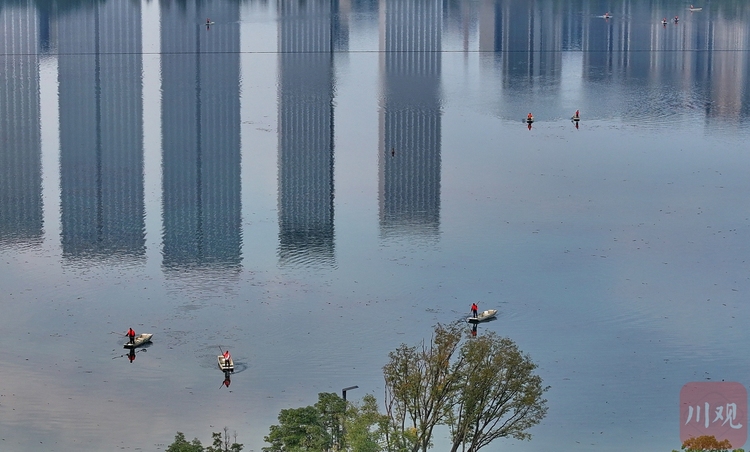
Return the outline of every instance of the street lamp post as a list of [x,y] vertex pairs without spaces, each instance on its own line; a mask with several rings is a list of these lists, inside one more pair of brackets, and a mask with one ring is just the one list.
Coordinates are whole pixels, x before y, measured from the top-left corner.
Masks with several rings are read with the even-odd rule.
[[[344,446],[345,427],[344,425],[343,418],[342,416],[341,432],[341,436],[339,440],[339,451],[342,451]],[[346,395],[347,391],[355,389],[359,387],[356,385],[354,386],[347,387],[342,389],[342,398],[345,403],[344,404],[344,410],[346,410]]]
[[342,389],[342,397],[345,402],[347,400],[346,396],[346,392],[349,390],[357,389],[359,387],[355,385],[356,386],[353,386],[345,388]]

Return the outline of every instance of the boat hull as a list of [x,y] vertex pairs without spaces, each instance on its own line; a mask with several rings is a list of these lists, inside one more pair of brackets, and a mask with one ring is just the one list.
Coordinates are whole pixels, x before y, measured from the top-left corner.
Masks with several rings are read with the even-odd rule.
[[152,338],[153,334],[149,333],[144,333],[136,336],[133,343],[127,342],[123,344],[124,348],[133,348],[138,347],[147,343],[150,343]]
[[225,359],[223,355],[218,355],[217,359],[219,368],[223,371],[227,371],[232,372],[234,371],[234,366],[233,359],[230,357],[228,361]]
[[475,317],[468,317],[467,320],[470,323],[480,323],[484,321],[487,321],[496,317],[497,311],[493,309],[491,310],[487,310],[480,313]]

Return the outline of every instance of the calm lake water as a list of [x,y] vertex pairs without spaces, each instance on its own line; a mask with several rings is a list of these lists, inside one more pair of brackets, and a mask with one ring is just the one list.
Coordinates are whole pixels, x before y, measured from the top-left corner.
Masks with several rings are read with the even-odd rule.
[[[395,0],[220,1],[0,2],[0,309],[0,449],[12,451],[164,450],[179,430],[208,444],[211,432],[227,426],[248,451],[259,451],[280,410],[314,404],[318,394],[354,385],[349,401],[371,392],[383,403],[382,370],[390,350],[428,338],[434,324],[464,319],[475,300],[481,309],[499,308],[498,320],[479,327],[512,337],[535,361],[546,385],[549,413],[528,442],[500,439],[486,450],[668,451],[680,447],[679,393],[687,382],[727,380],[750,385],[748,316],[750,287],[750,6],[745,2],[709,2],[693,14],[679,1],[564,2]],[[127,327],[154,334],[153,344],[128,361],[121,344]],[[238,366],[228,389],[216,364],[216,354],[228,347]],[[447,433],[439,431],[434,450],[445,450]],[[582,119],[577,127],[569,118],[579,108]],[[536,119],[530,129],[523,120],[530,111]]]

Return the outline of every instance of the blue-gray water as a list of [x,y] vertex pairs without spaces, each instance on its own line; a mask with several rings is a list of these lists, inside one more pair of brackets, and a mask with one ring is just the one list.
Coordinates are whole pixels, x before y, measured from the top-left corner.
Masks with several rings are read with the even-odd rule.
[[[679,447],[679,391],[686,382],[727,380],[748,385],[750,194],[750,7],[744,2],[711,2],[692,15],[682,2],[431,1],[305,1],[108,2],[0,2],[0,313],[0,451],[164,450],[178,430],[205,441],[226,425],[248,449],[258,452],[280,409],[314,404],[318,394],[358,384],[349,401],[371,392],[382,402],[382,368],[391,349],[429,337],[433,324],[465,318],[472,302],[499,310],[498,320],[479,327],[512,337],[534,359],[546,384],[549,413],[529,442],[497,440],[487,450],[669,450]],[[129,328],[154,334],[154,343],[129,363],[118,336]],[[238,368],[228,390],[215,363],[220,348],[230,348]],[[445,450],[445,431],[439,432],[434,450]],[[530,131],[522,120],[529,111],[537,118]],[[582,118],[578,128],[568,119],[578,108]],[[677,15],[682,20],[662,26],[659,20]]]

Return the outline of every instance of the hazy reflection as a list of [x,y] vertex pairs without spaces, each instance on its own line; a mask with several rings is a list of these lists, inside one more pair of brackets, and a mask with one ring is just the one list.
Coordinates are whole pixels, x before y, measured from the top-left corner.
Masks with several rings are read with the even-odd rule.
[[[621,114],[625,116],[650,120],[677,113],[677,106],[687,104],[711,117],[743,119],[748,112],[748,52],[750,37],[746,25],[750,7],[746,4],[723,4],[695,13],[687,12],[683,4],[676,2],[655,6],[647,1],[626,1],[617,5],[609,19],[602,18],[604,11],[597,3],[576,4],[552,2],[527,3],[502,0],[481,0],[478,11],[478,48],[487,53],[506,96],[503,117],[524,114],[531,95],[543,96],[548,101],[542,103],[550,110],[563,104],[563,85],[571,82],[570,75],[588,82],[582,96],[576,100],[588,112],[597,109],[605,115]],[[568,59],[581,66],[562,68],[563,51],[580,51],[580,59]],[[674,84],[683,88],[684,98],[670,98],[665,86]],[[605,97],[598,96],[600,84],[611,84],[610,93]],[[553,112],[543,112],[538,117],[549,117]],[[675,13],[682,15],[676,24],[673,20]],[[669,19],[666,25],[661,24],[662,17]]]
[[557,3],[543,2],[504,2],[495,4],[491,16],[494,16],[493,27],[493,47],[495,51],[505,52],[502,56],[501,65],[505,87],[526,86],[543,80],[546,85],[558,85],[560,77],[561,55],[563,23],[557,10]]
[[[163,264],[166,269],[199,266],[238,267],[241,263],[240,105],[239,101],[240,59],[239,5],[233,2],[211,1],[197,3],[161,2],[163,197]],[[215,23],[209,29],[204,25],[207,18]]]
[[278,48],[279,52],[278,119],[278,165],[279,259],[281,264],[319,264],[334,265],[334,249],[333,104],[332,6],[328,0],[294,1],[279,2]]
[[4,76],[0,89],[0,247],[16,244],[37,244],[42,240],[43,214],[41,184],[41,132],[40,125],[38,17],[34,10],[18,7],[5,7],[0,10],[1,38],[4,55],[0,56],[0,70]]
[[379,176],[379,197],[380,229],[383,236],[411,234],[435,238],[439,232],[440,210],[441,110],[440,92],[442,4],[440,0],[381,0],[380,64],[382,92],[380,111]]
[[63,255],[67,258],[122,256],[143,256],[145,249],[144,220],[141,57],[141,12],[139,3],[113,2],[96,3],[85,9],[78,9],[58,18],[60,143],[61,220]]

